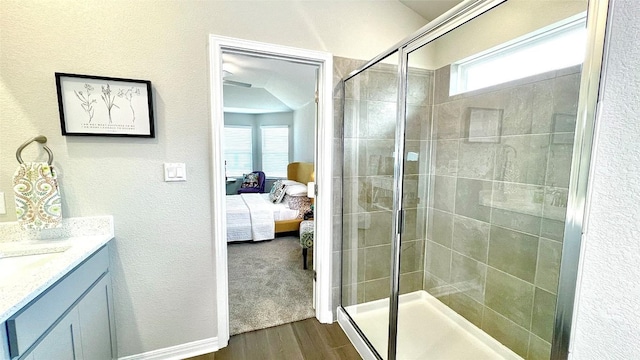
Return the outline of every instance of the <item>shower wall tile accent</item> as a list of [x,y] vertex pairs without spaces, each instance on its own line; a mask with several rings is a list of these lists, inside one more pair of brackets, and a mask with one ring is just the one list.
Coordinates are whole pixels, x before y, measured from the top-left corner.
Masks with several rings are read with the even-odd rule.
[[543,340],[536,336],[532,334],[529,339],[529,346],[527,359],[549,359],[551,351],[551,346],[549,342]]
[[496,155],[496,150],[494,145],[480,142],[475,143],[469,142],[464,142],[457,144],[459,145],[458,156],[458,169],[457,174],[459,177],[475,179],[491,180],[494,176],[494,167]]
[[433,208],[449,212],[453,212],[455,200],[456,182],[456,178],[448,176],[433,176],[433,190],[431,198],[433,203]]
[[451,283],[457,286],[456,287],[465,289],[465,294],[477,301],[483,301],[484,293],[484,287],[486,276],[487,267],[484,263],[477,261],[453,251],[452,250],[451,273]]
[[485,305],[511,320],[524,328],[528,328],[531,321],[531,311],[533,303],[534,290],[534,286],[529,283],[507,273],[499,271],[489,266],[486,279]]
[[[530,334],[527,330],[517,325],[503,316],[489,308],[484,307],[481,325],[481,329],[512,350],[523,357],[528,358],[527,356]],[[545,358],[550,358],[548,353]],[[539,357],[538,359],[544,359],[545,357]]]
[[559,272],[562,249],[561,244],[555,241],[549,240],[541,237],[539,241],[538,258],[538,269],[536,273],[535,285],[540,288],[548,291],[553,294],[557,294],[557,286],[559,278]]
[[[344,97],[345,110],[344,127],[344,152],[336,155],[344,158],[343,226],[342,230],[343,244],[343,305],[388,298],[390,294],[391,254],[391,242],[393,238],[393,186],[397,100],[397,66],[379,63],[346,82]],[[406,128],[404,193],[405,217],[401,251],[400,288],[401,294],[423,289],[424,274],[427,207],[429,175],[432,90],[433,71],[410,70],[407,99],[408,103]]]
[[451,248],[451,245],[453,237],[453,215],[443,211],[433,209],[429,218],[428,237],[439,244]]
[[389,277],[391,268],[391,245],[383,245],[381,246],[366,247],[364,255],[365,265],[365,281],[369,281]]
[[402,240],[404,242],[414,240],[424,240],[426,235],[425,234],[425,224],[426,214],[427,208],[414,208],[412,209],[406,209],[404,219],[404,228]]
[[490,234],[488,265],[517,277],[530,283],[534,282],[537,258],[538,244],[538,237],[511,230],[497,226],[492,226]]
[[[452,249],[463,255],[470,257],[480,262],[487,263],[488,255],[488,250],[489,232],[491,227],[488,223],[456,215],[453,219],[453,240]],[[437,224],[437,219],[435,219]]]
[[550,352],[566,207],[580,79],[580,67],[573,67],[449,97],[449,66],[434,72],[433,136],[421,138],[433,141],[428,209],[424,288],[454,310],[526,359],[549,359]]
[[476,326],[480,327],[482,323],[483,307],[482,303],[475,300],[461,292],[454,292],[449,295],[448,300],[448,306],[459,314],[464,317]]
[[401,274],[400,279],[400,292],[404,294],[420,290],[422,290],[423,286],[423,279],[424,275],[423,271],[415,271],[417,272],[412,272]]
[[554,312],[556,303],[556,296],[546,291],[536,287],[534,298],[534,303],[531,327],[531,331],[536,335],[548,342],[551,342],[553,333],[552,333],[555,316]]
[[[380,278],[364,282],[364,290],[365,292],[364,301],[367,302],[378,300],[382,298],[389,298],[390,277],[386,277],[384,278]],[[362,287],[362,284],[358,285]]]
[[431,241],[427,242],[426,266],[427,266],[426,270],[432,275],[443,281],[448,282],[450,281],[451,269],[451,249]]
[[492,183],[489,181],[484,181],[472,179],[458,178],[456,182],[455,205],[455,213],[460,215],[487,222],[489,221],[490,213],[491,208],[483,204],[490,203],[492,192]]

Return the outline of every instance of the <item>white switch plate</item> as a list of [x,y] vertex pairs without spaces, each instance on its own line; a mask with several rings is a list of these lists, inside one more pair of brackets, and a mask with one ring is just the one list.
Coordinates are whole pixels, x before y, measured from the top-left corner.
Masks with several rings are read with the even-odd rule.
[[0,192],[0,215],[2,215],[6,214],[5,197],[5,196],[4,192]]
[[164,182],[171,182],[186,181],[186,163],[164,163]]

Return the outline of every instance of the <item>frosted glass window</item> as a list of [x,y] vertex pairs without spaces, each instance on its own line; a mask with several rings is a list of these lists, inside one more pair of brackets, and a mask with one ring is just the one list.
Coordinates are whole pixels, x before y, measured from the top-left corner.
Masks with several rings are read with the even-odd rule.
[[542,73],[581,64],[585,56],[586,32],[586,14],[581,14],[550,26],[542,30],[518,38],[510,42],[452,64],[450,94],[453,95],[475,90]]
[[225,126],[224,131],[224,151],[226,166],[226,176],[240,177],[244,174],[252,172],[253,170],[252,137],[252,127],[248,126]]
[[262,170],[266,175],[268,177],[279,177],[286,178],[287,174],[287,166],[289,162],[289,126],[261,126],[262,140]]

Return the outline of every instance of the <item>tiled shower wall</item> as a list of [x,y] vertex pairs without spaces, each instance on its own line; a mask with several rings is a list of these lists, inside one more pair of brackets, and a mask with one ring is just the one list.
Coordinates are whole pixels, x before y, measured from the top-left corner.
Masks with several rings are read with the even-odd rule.
[[457,312],[523,357],[530,359],[548,359],[550,352],[568,188],[579,87],[579,67],[552,72],[456,96],[449,96],[449,66],[436,70],[431,190],[425,276],[425,289]]
[[[549,359],[553,323],[579,85],[579,67],[552,72],[460,95],[449,96],[449,67],[432,72],[412,72],[409,79],[404,202],[407,212],[401,266],[401,293],[424,288],[460,314],[524,357],[532,359]],[[343,255],[351,269],[345,269],[343,305],[348,305],[389,297],[391,211],[384,208],[384,189],[392,178],[392,169],[385,165],[393,154],[393,123],[396,80],[395,66],[380,65],[350,83],[344,98],[338,80],[364,62],[334,57],[336,79],[335,106],[334,189],[334,269],[339,269],[342,235],[352,240]],[[334,274],[334,309],[340,302],[340,273]],[[342,163],[345,146],[347,151],[344,195],[340,191],[343,182]],[[428,97],[434,81],[436,90],[433,97]],[[343,99],[347,104],[343,121]],[[342,214],[343,200],[345,204],[344,225]]]

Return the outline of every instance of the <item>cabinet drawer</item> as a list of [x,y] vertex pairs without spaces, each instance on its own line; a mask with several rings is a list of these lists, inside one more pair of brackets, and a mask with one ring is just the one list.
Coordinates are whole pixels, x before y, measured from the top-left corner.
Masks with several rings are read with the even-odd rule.
[[74,269],[62,279],[51,287],[16,314],[6,321],[11,358],[21,355],[35,343],[83,294],[102,274],[108,271],[109,263],[108,251],[105,246],[83,263]]

